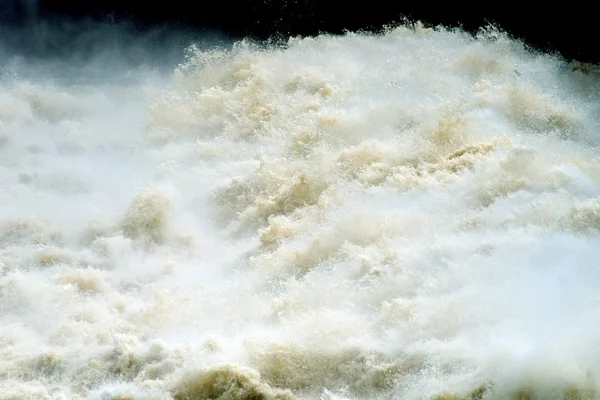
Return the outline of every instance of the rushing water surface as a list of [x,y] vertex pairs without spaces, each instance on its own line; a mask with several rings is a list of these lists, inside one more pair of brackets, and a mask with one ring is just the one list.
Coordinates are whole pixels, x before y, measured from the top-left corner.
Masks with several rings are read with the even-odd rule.
[[277,46],[243,41],[219,47],[191,46],[184,57],[174,60],[172,48],[135,65],[119,60],[132,54],[106,52],[86,61],[25,59],[5,54],[0,77],[0,399],[247,399],[440,399],[600,399],[600,74],[593,67],[578,71],[556,56],[539,53],[491,28],[474,37],[458,30],[429,29],[400,26],[382,33],[294,38]]

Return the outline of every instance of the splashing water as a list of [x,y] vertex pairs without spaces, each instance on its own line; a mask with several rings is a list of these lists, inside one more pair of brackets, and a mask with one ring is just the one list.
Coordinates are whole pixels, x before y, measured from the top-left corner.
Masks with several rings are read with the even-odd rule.
[[568,399],[600,398],[600,150],[600,80],[597,71],[573,71],[560,58],[530,51],[524,45],[490,29],[474,37],[457,30],[413,28],[401,26],[383,33],[293,39],[277,47],[241,41],[228,50],[191,48],[182,64],[166,78],[137,71],[129,81],[76,83],[6,73],[1,84],[0,115],[0,399],[82,399]]

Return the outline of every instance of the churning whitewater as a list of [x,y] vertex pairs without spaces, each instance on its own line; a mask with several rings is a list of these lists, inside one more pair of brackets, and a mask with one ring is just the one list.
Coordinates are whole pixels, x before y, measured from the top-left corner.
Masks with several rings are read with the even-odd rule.
[[474,37],[459,30],[426,29],[418,25],[391,28],[384,33],[294,38],[283,44],[271,45],[242,41],[225,48],[190,47],[180,66],[164,75],[147,67],[126,71],[115,66],[110,78],[88,80],[46,78],[43,67],[28,76],[14,63],[2,71],[0,106],[0,399],[190,399],[323,399],[600,399],[600,75],[593,69],[576,70],[557,56],[539,53],[491,28]]

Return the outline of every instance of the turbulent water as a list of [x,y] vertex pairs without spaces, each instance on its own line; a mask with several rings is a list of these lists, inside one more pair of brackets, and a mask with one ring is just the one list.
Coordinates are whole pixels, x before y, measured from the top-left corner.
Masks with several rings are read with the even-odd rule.
[[244,41],[220,48],[191,47],[174,70],[155,65],[102,68],[36,64],[5,57],[0,86],[0,399],[248,399],[440,399],[600,399],[600,74],[593,68],[576,69],[556,56],[538,53],[491,28],[474,37],[458,30],[399,26],[384,33],[295,38],[277,46]]

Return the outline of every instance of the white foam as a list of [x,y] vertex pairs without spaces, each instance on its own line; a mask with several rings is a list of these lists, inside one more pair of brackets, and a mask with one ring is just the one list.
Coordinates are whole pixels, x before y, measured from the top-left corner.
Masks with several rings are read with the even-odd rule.
[[0,397],[125,399],[242,398],[439,398],[557,398],[597,397],[599,247],[598,74],[570,70],[566,63],[552,56],[530,52],[520,43],[492,30],[473,38],[459,31],[399,28],[380,35],[352,34],[291,40],[280,48],[240,41],[229,50],[190,49],[189,57],[167,79],[143,78],[119,85],[97,82],[76,85],[20,78],[17,72],[1,82],[0,110]]

